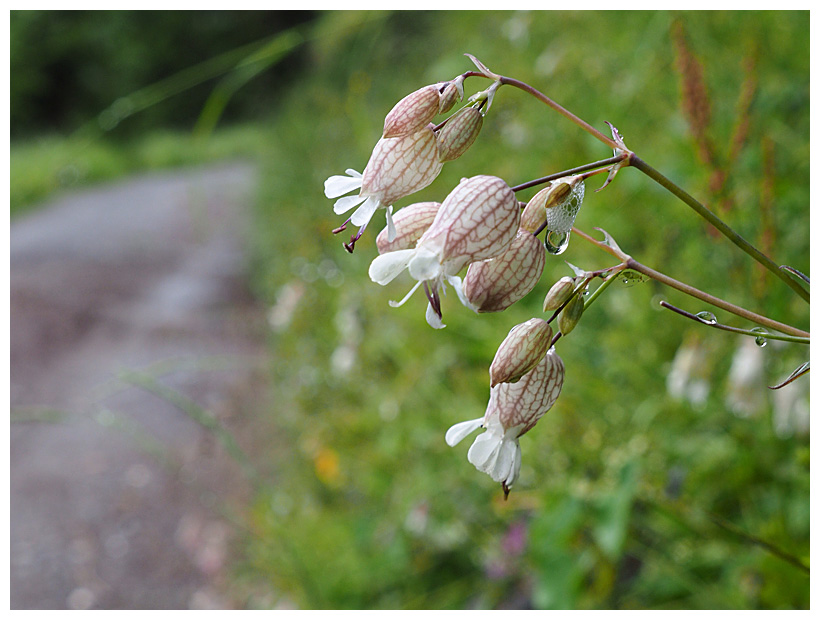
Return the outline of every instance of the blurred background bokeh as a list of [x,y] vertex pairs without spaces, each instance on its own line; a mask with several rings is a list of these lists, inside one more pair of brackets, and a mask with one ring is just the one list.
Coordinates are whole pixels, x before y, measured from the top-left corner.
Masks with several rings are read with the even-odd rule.
[[[434,331],[425,323],[423,296],[395,309],[387,305],[410,289],[407,279],[380,288],[367,278],[379,217],[350,256],[330,231],[342,222],[321,190],[327,176],[364,167],[392,104],[415,89],[472,70],[467,51],[497,72],[529,82],[602,131],[613,122],[633,151],[704,202],[778,263],[809,273],[809,13],[803,12],[281,12],[253,13],[11,12],[11,219],[54,193],[137,172],[232,158],[252,159],[261,171],[246,270],[253,294],[267,309],[270,366],[259,417],[242,422],[254,439],[241,445],[258,474],[235,547],[229,587],[235,604],[247,607],[360,608],[809,608],[809,437],[807,377],[777,392],[768,390],[808,359],[808,346],[770,341],[764,348],[745,338],[699,326],[658,306],[661,298],[692,312],[715,310],[650,281],[612,286],[559,346],[567,376],[559,402],[522,441],[523,471],[506,503],[499,486],[465,460],[469,441],[449,449],[443,435],[451,424],[483,415],[489,393],[487,368],[509,328],[541,313],[542,298],[555,279],[572,274],[565,261],[590,270],[612,265],[612,258],[576,237],[563,255],[549,259],[542,280],[533,292],[504,313],[475,316],[450,295],[444,302],[447,329]],[[576,225],[586,231],[603,227],[638,261],[726,300],[808,330],[808,305],[640,172],[625,168],[602,193],[591,179]],[[476,143],[428,188],[398,204],[442,199],[464,176],[492,173],[512,185],[612,155],[602,144],[519,90],[501,88]],[[470,78],[466,93],[486,87],[486,80]],[[739,319],[717,312],[720,321],[747,328]]]

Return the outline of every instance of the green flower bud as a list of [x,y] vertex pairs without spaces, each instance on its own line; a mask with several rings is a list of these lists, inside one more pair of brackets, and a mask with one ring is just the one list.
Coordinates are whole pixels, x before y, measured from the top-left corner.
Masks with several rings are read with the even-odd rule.
[[561,312],[558,318],[558,326],[563,336],[568,335],[575,327],[579,321],[584,310],[584,300],[583,296],[580,292],[569,302]]

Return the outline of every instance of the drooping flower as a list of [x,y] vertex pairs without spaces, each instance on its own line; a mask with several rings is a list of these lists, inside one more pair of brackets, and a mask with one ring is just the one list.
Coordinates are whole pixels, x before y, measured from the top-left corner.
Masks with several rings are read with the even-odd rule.
[[[439,157],[437,137],[429,126],[417,132],[399,137],[380,139],[374,148],[363,175],[352,169],[346,169],[347,176],[335,175],[325,180],[325,195],[329,198],[339,198],[334,205],[334,213],[341,214],[359,206],[348,221],[359,228],[358,234],[351,240],[349,251],[361,235],[378,208],[385,208],[389,240],[395,239],[395,230],[392,218],[392,204],[401,198],[427,187],[438,175],[442,167]],[[344,196],[358,188],[359,194],[352,196]],[[345,229],[343,224],[336,232]]]
[[457,423],[446,432],[445,439],[448,445],[454,446],[478,428],[483,427],[486,431],[477,437],[468,452],[468,459],[478,470],[488,474],[495,481],[501,483],[506,496],[519,475],[521,464],[521,452],[518,439],[531,429],[542,416],[553,406],[561,391],[564,377],[564,364],[552,347],[537,366],[515,383],[500,383],[491,388],[489,402],[483,418]]
[[413,249],[398,250],[381,254],[370,264],[369,275],[374,282],[385,286],[406,268],[417,283],[399,303],[390,302],[395,306],[402,305],[418,287],[423,285],[429,301],[426,317],[429,324],[435,328],[443,328],[439,293],[443,288],[445,281],[452,285],[464,305],[471,307],[461,291],[461,280],[456,274],[469,263],[494,257],[505,252],[515,238],[520,217],[520,210],[514,194],[507,184],[498,177],[480,175],[462,181],[446,198],[439,209],[433,222]]

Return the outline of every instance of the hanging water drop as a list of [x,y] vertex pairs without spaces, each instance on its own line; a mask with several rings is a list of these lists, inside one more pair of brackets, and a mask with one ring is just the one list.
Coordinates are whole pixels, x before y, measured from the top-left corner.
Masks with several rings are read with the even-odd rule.
[[751,329],[751,331],[758,335],[755,338],[755,344],[759,347],[764,347],[767,345],[768,341],[767,337],[769,333],[765,328],[760,327],[756,327]]
[[548,252],[554,255],[558,255],[564,252],[568,246],[570,234],[570,231],[564,232],[552,231],[548,230],[545,240],[545,246]]
[[696,314],[696,317],[703,322],[709,324],[716,324],[717,320],[715,316],[712,312],[707,311],[703,311]]

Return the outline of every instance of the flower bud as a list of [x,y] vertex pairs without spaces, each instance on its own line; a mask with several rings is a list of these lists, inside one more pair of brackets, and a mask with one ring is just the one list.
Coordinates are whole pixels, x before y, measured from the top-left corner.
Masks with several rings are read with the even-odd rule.
[[396,232],[396,237],[392,242],[388,240],[389,231],[386,226],[377,237],[376,242],[379,254],[399,250],[413,248],[418,240],[433,222],[441,204],[437,202],[421,202],[406,206],[393,215],[393,219]]
[[568,335],[575,327],[579,321],[584,310],[584,301],[582,293],[578,293],[564,308],[561,312],[558,318],[558,326],[563,336]]
[[473,262],[469,267],[463,283],[463,293],[477,312],[498,312],[507,308],[521,299],[532,290],[542,275],[545,263],[546,252],[543,243],[529,232],[520,229],[515,239],[505,253],[494,258],[478,262]]
[[575,286],[574,278],[568,276],[564,276],[551,287],[545,298],[543,308],[544,312],[555,310],[562,306],[569,298],[574,290]]
[[475,107],[471,106],[463,108],[451,117],[443,128],[438,132],[439,152],[439,158],[442,163],[457,159],[470,147],[477,137],[483,124],[483,114]]
[[549,323],[539,318],[533,318],[526,322],[513,327],[498,349],[489,370],[492,387],[500,383],[514,383],[531,370],[541,361],[549,349],[553,333]]
[[439,113],[447,113],[454,105],[457,99],[460,101],[463,97],[463,76],[459,76],[459,77],[447,83],[441,92],[439,104]]
[[426,127],[439,112],[440,94],[438,85],[429,85],[406,96],[395,105],[385,118],[383,133],[383,138],[399,137],[415,133]]
[[521,218],[520,227],[525,230],[531,233],[535,233],[546,221],[546,212],[543,199],[550,188],[552,184],[546,184],[548,185],[535,195],[527,204],[522,213]]

